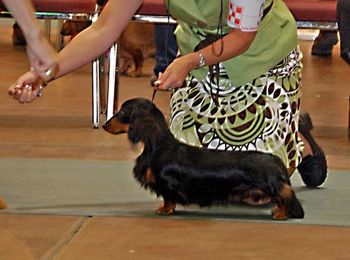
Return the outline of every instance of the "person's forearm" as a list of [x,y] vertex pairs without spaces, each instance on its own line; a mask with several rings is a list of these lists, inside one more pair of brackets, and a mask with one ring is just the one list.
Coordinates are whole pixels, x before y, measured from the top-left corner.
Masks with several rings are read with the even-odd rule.
[[[211,65],[219,63],[237,56],[241,54],[247,50],[250,46],[257,32],[243,32],[239,30],[234,30],[227,35],[210,45],[204,48],[200,51],[204,57],[205,61],[205,65]],[[195,69],[199,62],[200,57],[199,57],[198,53],[193,53],[193,69]]]
[[88,63],[103,53],[116,41],[135,13],[142,3],[142,0],[130,0],[125,5],[125,1],[117,0],[110,0],[104,8],[101,14],[96,22],[76,36],[59,54],[59,70],[55,77],[57,78],[66,74]]
[[35,18],[34,13],[35,12],[32,4],[30,0],[3,0],[4,3],[11,13],[22,30],[26,38],[27,39],[37,37],[37,35],[41,33],[41,30],[38,22]]

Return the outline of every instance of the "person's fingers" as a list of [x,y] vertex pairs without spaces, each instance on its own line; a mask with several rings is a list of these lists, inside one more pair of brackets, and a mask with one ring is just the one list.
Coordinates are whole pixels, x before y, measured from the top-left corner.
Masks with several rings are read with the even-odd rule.
[[19,84],[17,83],[13,83],[15,84],[12,84],[8,90],[8,94],[10,95],[14,95],[18,90],[22,88],[23,87]]
[[155,83],[156,88],[159,90],[169,90],[172,81],[171,78],[171,74],[166,71],[165,72],[159,75],[158,79]]
[[164,73],[160,72],[159,73],[157,77],[157,79],[154,83],[154,86],[157,87],[162,83],[162,80],[159,78],[162,78],[162,74]]
[[33,98],[34,99],[33,95],[33,91],[31,87],[29,90],[28,88],[28,91],[26,99],[26,103],[28,103],[32,102]]
[[20,96],[21,96],[23,91],[21,90],[23,89],[18,89],[18,90],[14,92],[13,97],[15,99],[19,100]]
[[32,88],[32,101],[36,98],[41,96],[43,87],[42,85],[36,85],[35,88]]
[[30,85],[26,85],[23,89],[22,93],[19,97],[19,102],[24,103],[27,101],[27,97],[31,88],[31,86]]

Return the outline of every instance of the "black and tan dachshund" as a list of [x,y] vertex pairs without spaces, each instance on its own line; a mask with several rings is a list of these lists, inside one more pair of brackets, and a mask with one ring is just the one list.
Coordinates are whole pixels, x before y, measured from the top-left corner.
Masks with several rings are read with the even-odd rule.
[[161,112],[151,101],[141,98],[137,98],[129,100],[122,104],[121,109],[109,120],[102,127],[111,134],[127,133],[130,141],[135,144],[141,141],[144,145],[143,152],[136,160],[134,175],[141,185],[163,198],[164,202],[155,213],[166,215],[173,214],[177,203],[184,205],[196,204],[202,207],[208,207],[212,205],[228,205],[239,202],[248,196],[258,196],[262,194],[269,197],[276,205],[273,211],[273,219],[282,220],[289,218],[304,218],[304,211],[291,186],[284,164],[276,157],[267,153],[253,152],[220,151],[194,147],[181,143],[174,138],[168,128],[167,122]]

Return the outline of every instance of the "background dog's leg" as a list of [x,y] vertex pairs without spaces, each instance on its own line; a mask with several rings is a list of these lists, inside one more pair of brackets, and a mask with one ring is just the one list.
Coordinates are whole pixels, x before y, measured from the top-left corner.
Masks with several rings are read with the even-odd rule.
[[132,49],[128,51],[130,51],[133,58],[135,68],[134,71],[127,72],[130,77],[141,77],[142,75],[142,70],[144,59],[143,55],[140,49]]
[[0,209],[8,208],[7,207],[7,205],[4,200],[0,197]]
[[176,203],[169,201],[164,199],[164,201],[157,210],[156,213],[160,215],[170,215],[174,213],[176,205]]

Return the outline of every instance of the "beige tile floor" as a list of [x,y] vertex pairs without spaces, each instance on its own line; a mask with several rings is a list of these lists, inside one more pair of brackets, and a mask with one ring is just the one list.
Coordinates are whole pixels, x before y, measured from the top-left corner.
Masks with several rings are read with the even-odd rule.
[[[219,221],[124,217],[90,217],[11,214],[0,214],[0,259],[10,260],[15,259],[350,259],[350,228],[342,227],[307,225],[294,225]],[[78,160],[129,160],[135,156],[124,137],[117,137],[106,134],[102,129],[92,129],[91,118],[91,94],[90,65],[50,84],[41,98],[36,103],[20,105],[7,96],[6,92],[9,85],[24,71],[28,68],[24,50],[20,48],[14,48],[11,43],[11,30],[9,26],[0,26],[0,35],[1,78],[0,83],[0,158],[46,158]],[[314,135],[327,153],[330,168],[335,169],[350,170],[350,148],[348,136],[350,69],[339,57],[339,45],[334,50],[334,56],[324,59],[310,56],[310,42],[300,42],[305,56],[303,108],[311,113],[315,126]],[[137,96],[151,97],[153,91],[149,86],[149,74],[144,77],[135,79],[121,77],[120,101]],[[166,115],[168,113],[169,93],[163,92],[157,94],[156,101]],[[145,72],[150,74],[153,60],[147,60]],[[6,194],[0,193],[6,200]]]

